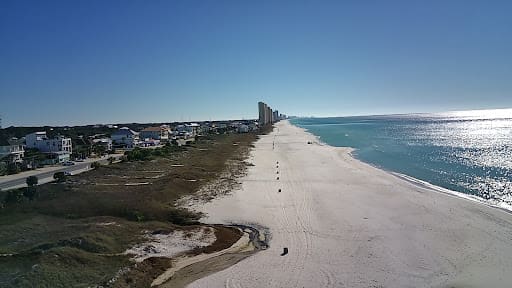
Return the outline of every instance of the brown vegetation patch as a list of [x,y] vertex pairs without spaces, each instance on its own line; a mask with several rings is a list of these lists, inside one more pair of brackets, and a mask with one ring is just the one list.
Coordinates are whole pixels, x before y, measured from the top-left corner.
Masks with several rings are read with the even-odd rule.
[[[136,288],[141,287],[150,287],[153,280],[168,269],[172,267],[172,259],[168,258],[159,258],[155,257],[147,259],[140,263],[137,263],[131,267],[116,279],[117,280],[108,287],[131,287]],[[242,234],[240,230],[236,228],[213,225],[215,232],[216,240],[212,245],[205,247],[195,249],[187,253],[190,255],[196,255],[204,253],[211,253],[229,248],[238,241]],[[189,226],[184,229],[191,231],[198,228],[196,226]],[[208,226],[204,226],[203,229],[207,229]],[[166,231],[157,231],[161,233]]]
[[[121,287],[148,287],[135,285],[115,286],[120,279],[134,283],[148,283],[147,279],[159,273],[169,260],[153,259],[133,267],[127,266],[129,257],[121,252],[143,240],[139,237],[146,231],[189,229],[178,225],[195,225],[201,215],[177,206],[176,200],[188,195],[198,195],[203,184],[212,182],[234,163],[244,166],[245,152],[258,135],[252,134],[230,134],[226,135],[212,135],[185,149],[156,157],[150,161],[139,161],[111,164],[80,175],[69,177],[65,183],[38,186],[36,200],[6,204],[0,211],[0,253],[13,253],[17,257],[3,257],[0,267],[0,286],[20,286],[38,283],[51,287],[69,287],[78,283],[84,287],[99,285]],[[214,226],[219,240],[199,254],[230,246],[239,236],[234,229]],[[156,174],[161,177],[151,179],[151,185],[124,186],[128,183],[140,182],[141,177],[150,177]],[[99,223],[116,223],[107,225],[99,225]],[[96,185],[104,182],[112,185]],[[131,275],[130,279],[126,278],[122,275]],[[186,180],[197,179],[194,183]],[[126,267],[131,267],[127,273]]]
[[226,249],[230,247],[238,241],[243,234],[238,228],[228,227],[218,225],[214,225],[215,231],[216,241],[212,245],[204,247],[197,248],[189,252],[189,254],[194,255],[205,253],[207,254]]

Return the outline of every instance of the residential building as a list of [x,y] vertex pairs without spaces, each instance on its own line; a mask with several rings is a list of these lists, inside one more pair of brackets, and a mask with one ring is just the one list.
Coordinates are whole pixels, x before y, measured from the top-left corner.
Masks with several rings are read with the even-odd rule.
[[54,151],[52,152],[47,152],[47,157],[43,162],[42,160],[42,164],[46,164],[50,165],[62,163],[70,161],[70,156],[71,154],[66,151]]
[[193,138],[199,135],[200,131],[200,125],[196,123],[193,123],[189,124],[183,124],[176,126],[177,135],[185,138]]
[[204,122],[202,123],[201,123],[199,128],[202,134],[206,134],[210,132],[212,127],[210,123],[208,122]]
[[170,126],[166,124],[162,125],[159,127],[163,130],[162,135],[160,140],[165,142],[169,142],[171,140],[172,136],[172,131]]
[[134,148],[138,145],[139,141],[139,134],[136,132],[132,130],[127,127],[122,127],[111,135],[111,138],[114,146],[125,148],[130,148],[128,149]]
[[166,124],[158,127],[148,127],[139,132],[139,138],[143,140],[149,139],[147,140],[154,140],[167,141],[169,138],[169,128]]
[[237,128],[239,133],[248,133],[249,131],[249,126],[244,124],[242,124],[237,127],[239,128]]
[[230,127],[234,130],[238,130],[238,127],[243,124],[242,122],[238,121],[232,121],[234,122],[230,122]]
[[9,162],[14,163],[19,163],[23,162],[24,152],[24,150],[23,139],[11,138],[8,142],[9,145],[1,146],[0,147],[0,159],[8,159]]
[[66,137],[59,135],[52,139],[48,138],[46,132],[35,132],[25,136],[26,148],[33,148],[37,149],[41,152],[45,153],[62,152],[70,154],[72,153],[72,143],[71,138]]
[[199,135],[201,131],[200,130],[200,125],[197,123],[186,124],[188,130],[191,132],[193,138]]
[[258,122],[251,122],[247,124],[249,126],[249,130],[252,131],[257,131],[258,129]]
[[55,164],[65,162],[70,160],[70,157],[73,151],[72,148],[72,142],[71,138],[59,135],[54,138],[49,138],[45,132],[35,132],[25,136],[26,148],[36,149],[43,153],[47,154],[47,159],[42,163],[47,164]]
[[92,141],[93,145],[97,146],[101,146],[105,148],[105,151],[112,151],[113,149],[113,143],[112,139],[108,138],[100,138],[98,139],[93,139]]

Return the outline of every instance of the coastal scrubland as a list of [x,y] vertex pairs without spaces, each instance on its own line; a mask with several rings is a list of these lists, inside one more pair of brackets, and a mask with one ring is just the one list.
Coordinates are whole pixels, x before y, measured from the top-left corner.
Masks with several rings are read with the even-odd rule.
[[[176,201],[183,197],[202,198],[198,193],[208,193],[207,189],[202,188],[215,181],[217,185],[231,187],[237,184],[237,177],[244,174],[248,151],[258,136],[252,133],[242,134],[212,135],[203,138],[191,146],[181,148],[168,146],[140,157],[127,157],[124,162],[101,166],[92,171],[68,178],[64,181],[38,186],[34,200],[23,198],[13,202],[4,203],[0,211],[0,287],[33,287],[35,282],[40,287],[148,287],[152,280],[171,265],[169,259],[154,257],[135,264],[124,251],[146,240],[147,233],[168,233],[179,230],[188,231],[204,226],[198,222],[201,214],[179,206]],[[226,248],[238,240],[240,233],[237,229],[213,225],[207,225],[215,231],[215,241],[209,246],[197,249],[189,253],[207,253]],[[0,198],[5,198],[7,192],[2,192]],[[229,188],[220,191],[229,192]],[[213,197],[209,194],[203,197]]]

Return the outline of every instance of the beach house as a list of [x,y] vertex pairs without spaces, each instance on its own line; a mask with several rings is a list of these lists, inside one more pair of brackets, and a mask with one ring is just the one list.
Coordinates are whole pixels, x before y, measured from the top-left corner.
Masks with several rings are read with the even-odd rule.
[[54,138],[49,138],[45,132],[35,132],[25,136],[26,148],[30,148],[39,150],[39,151],[47,154],[47,161],[45,161],[45,164],[55,164],[64,162],[69,161],[72,153],[72,142],[71,138],[59,135]]
[[192,123],[190,124],[185,124],[177,125],[176,128],[177,135],[183,138],[193,138],[197,136],[200,132],[200,125],[196,123]]
[[13,163],[19,163],[23,162],[24,152],[24,150],[23,139],[12,138],[8,140],[8,145],[4,145],[0,146],[0,159],[1,159],[6,162]]
[[242,125],[239,125],[237,129],[238,131],[238,133],[248,133],[249,131],[249,126],[244,124],[240,124]]
[[111,135],[111,138],[114,146],[122,148],[126,148],[130,149],[135,147],[138,145],[139,141],[139,134],[136,132],[127,127],[122,127]]
[[61,135],[56,136],[55,138],[48,138],[46,132],[35,132],[25,136],[26,148],[33,148],[37,149],[41,152],[45,153],[60,152],[65,152],[71,155],[72,151],[72,143],[71,138],[65,137]]
[[103,147],[104,151],[112,151],[113,149],[113,143],[112,139],[108,138],[100,138],[96,139],[92,139],[92,142],[93,146],[99,146]]
[[139,132],[139,138],[144,140],[148,139],[149,140],[153,140],[168,141],[169,137],[169,128],[166,124],[161,126],[155,127],[148,127]]

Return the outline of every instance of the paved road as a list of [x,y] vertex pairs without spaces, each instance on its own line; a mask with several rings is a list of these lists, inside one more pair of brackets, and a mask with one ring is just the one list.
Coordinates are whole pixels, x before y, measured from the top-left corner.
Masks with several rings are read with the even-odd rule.
[[[90,168],[91,163],[95,162],[99,162],[102,164],[108,164],[108,158],[104,158],[102,159],[88,159],[84,162],[75,162],[75,165],[71,166],[53,167],[43,168],[43,171],[33,170],[18,174],[5,176],[0,177],[0,190],[6,190],[16,188],[20,186],[26,184],[26,178],[30,176],[37,176],[39,180],[39,184],[44,184],[50,181],[40,181],[43,179],[52,178],[55,173],[60,172],[64,172],[66,171],[72,174],[75,174],[86,171]],[[110,155],[112,156],[117,159],[118,159],[121,155]]]
[[[54,173],[66,171],[72,173],[72,172],[90,167],[90,163],[78,163],[72,166],[63,166],[62,168],[46,172],[43,172],[39,174],[35,175],[36,176],[40,179],[48,178],[53,177]],[[17,179],[11,180],[1,183],[0,184],[0,190],[6,190],[16,186],[26,184],[26,178],[19,178]]]

